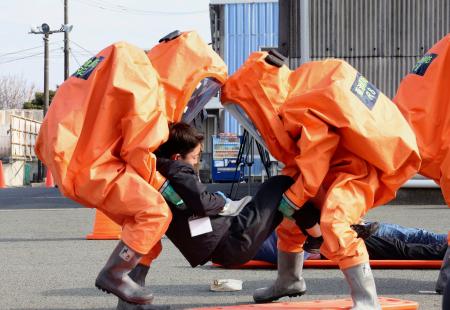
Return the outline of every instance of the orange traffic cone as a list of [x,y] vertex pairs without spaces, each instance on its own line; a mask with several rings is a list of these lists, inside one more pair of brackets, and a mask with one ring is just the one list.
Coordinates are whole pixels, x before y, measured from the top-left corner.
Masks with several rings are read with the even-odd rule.
[[0,188],[6,188],[5,178],[4,177],[3,168],[2,161],[0,161]]
[[47,188],[51,187],[55,187],[55,186],[54,182],[53,177],[50,170],[47,167],[46,177],[46,181],[45,183]]
[[120,239],[121,234],[121,230],[122,230],[120,226],[114,222],[102,212],[96,209],[96,214],[95,216],[93,232],[85,237],[89,240],[116,240]]

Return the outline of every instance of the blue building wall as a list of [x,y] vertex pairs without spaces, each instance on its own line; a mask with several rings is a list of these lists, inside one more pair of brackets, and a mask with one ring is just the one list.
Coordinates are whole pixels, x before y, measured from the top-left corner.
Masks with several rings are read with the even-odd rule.
[[[224,4],[224,59],[228,67],[228,71],[231,76],[245,61],[252,52],[258,51],[263,47],[278,47],[278,2],[260,2],[258,3],[240,3]],[[240,134],[238,122],[225,111],[224,120],[224,131],[227,132]]]
[[[279,13],[277,0],[270,2],[242,3],[224,3],[224,59],[228,67],[229,75],[233,74],[245,61],[252,52],[261,50],[262,47],[278,47],[278,17]],[[224,132],[242,134],[239,124],[229,113],[225,111],[224,116]],[[255,176],[260,176],[263,167],[256,148],[254,162],[251,168],[251,174]],[[247,165],[244,169],[244,175],[249,176]]]

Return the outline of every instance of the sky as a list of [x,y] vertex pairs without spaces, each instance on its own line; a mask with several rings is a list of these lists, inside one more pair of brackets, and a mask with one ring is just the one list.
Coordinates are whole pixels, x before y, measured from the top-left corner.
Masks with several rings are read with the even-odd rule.
[[[126,41],[144,49],[148,49],[157,44],[160,38],[176,29],[183,31],[195,29],[206,42],[211,42],[209,18],[209,0],[78,0],[68,0],[69,6],[69,23],[73,28],[69,36],[71,52],[70,59],[70,75],[88,59],[104,48],[117,41]],[[51,30],[58,30],[64,22],[64,0],[0,0],[0,76],[14,76],[24,79],[29,86],[34,85],[36,90],[42,91],[44,82],[44,51],[43,34],[30,34],[31,27],[39,26],[43,23],[50,25]],[[50,34],[49,47],[50,60],[49,65],[49,88],[54,89],[64,81],[64,72],[63,33]]]

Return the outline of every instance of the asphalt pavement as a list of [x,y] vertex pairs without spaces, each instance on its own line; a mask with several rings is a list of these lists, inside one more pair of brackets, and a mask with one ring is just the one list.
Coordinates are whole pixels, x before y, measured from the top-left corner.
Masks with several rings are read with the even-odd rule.
[[[115,309],[116,298],[94,288],[95,277],[118,241],[89,241],[84,238],[93,228],[94,210],[84,208],[60,195],[57,189],[26,188],[0,189],[0,309],[28,310],[35,309]],[[276,270],[222,270],[209,265],[192,269],[170,241],[163,238],[163,252],[152,267],[147,278],[147,285],[153,289],[155,296],[155,304],[169,304],[175,309],[242,304],[251,303],[254,289],[270,284],[276,276]],[[433,293],[438,270],[385,270],[375,269],[374,273],[379,295],[417,301],[424,310],[441,309],[441,296]],[[369,212],[368,219],[416,227],[421,227],[439,233],[446,233],[450,227],[450,209],[443,205],[390,205],[377,208]],[[349,290],[340,271],[327,269],[305,269],[304,274],[309,291],[304,297],[289,299],[293,301],[341,298],[348,297]],[[208,290],[214,279],[239,279],[244,281],[242,291],[217,293]]]

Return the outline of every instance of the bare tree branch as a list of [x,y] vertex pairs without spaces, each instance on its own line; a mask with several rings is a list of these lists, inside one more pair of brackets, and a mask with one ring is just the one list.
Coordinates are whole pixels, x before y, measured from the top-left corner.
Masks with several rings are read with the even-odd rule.
[[22,109],[24,102],[28,101],[31,99],[34,92],[34,85],[29,85],[24,77],[20,76],[4,75],[6,76],[0,76],[0,109]]

